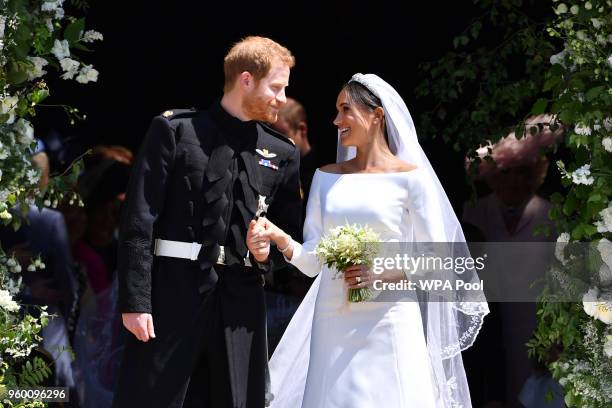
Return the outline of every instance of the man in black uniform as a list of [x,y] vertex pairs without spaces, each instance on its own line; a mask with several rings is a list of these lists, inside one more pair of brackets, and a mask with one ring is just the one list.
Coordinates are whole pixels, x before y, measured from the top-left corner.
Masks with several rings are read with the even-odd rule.
[[258,262],[245,246],[246,232],[251,220],[262,213],[300,237],[299,152],[288,139],[260,122],[275,122],[280,106],[286,102],[285,91],[294,59],[287,49],[267,38],[247,37],[232,48],[224,60],[225,81],[223,98],[207,111],[183,110],[168,111],[153,120],[131,175],[121,226],[119,257],[119,305],[125,327],[130,331],[120,371],[113,407],[234,407],[259,408],[265,405],[267,363],[264,298],[262,273],[284,266],[279,251],[271,251]]

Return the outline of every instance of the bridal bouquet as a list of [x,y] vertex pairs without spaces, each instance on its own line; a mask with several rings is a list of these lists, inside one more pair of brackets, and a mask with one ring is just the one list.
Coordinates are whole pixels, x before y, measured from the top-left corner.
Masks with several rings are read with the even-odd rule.
[[[328,234],[323,237],[315,249],[315,253],[321,260],[325,264],[330,268],[334,267],[337,271],[337,275],[342,273],[343,270],[350,266],[357,265],[371,265],[378,250],[380,238],[372,229],[367,226],[355,225],[347,225],[337,227],[330,230]],[[372,297],[371,289],[367,288],[349,289],[348,298],[349,302],[359,302],[367,300]]]

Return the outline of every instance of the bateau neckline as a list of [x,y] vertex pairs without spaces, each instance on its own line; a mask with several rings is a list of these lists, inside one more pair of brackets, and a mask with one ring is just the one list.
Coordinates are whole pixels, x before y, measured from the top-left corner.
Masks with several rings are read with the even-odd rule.
[[353,175],[384,175],[403,174],[407,174],[415,172],[420,169],[420,167],[414,168],[416,169],[406,171],[386,172],[373,172],[351,173],[335,173],[323,171],[319,168],[315,170],[323,174],[336,175],[340,176]]

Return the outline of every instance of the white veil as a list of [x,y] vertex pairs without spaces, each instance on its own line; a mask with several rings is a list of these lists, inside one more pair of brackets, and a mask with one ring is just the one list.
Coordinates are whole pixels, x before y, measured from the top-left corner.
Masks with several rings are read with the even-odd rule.
[[[452,299],[438,297],[434,294],[425,293],[419,301],[434,380],[437,385],[439,406],[446,408],[471,408],[469,391],[461,356],[461,351],[471,347],[489,310],[483,292],[474,290],[454,291]],[[435,186],[439,207],[430,209],[432,215],[442,220],[444,227],[444,240],[450,248],[446,250],[452,256],[470,256],[460,224],[446,195],[431,165],[419,143],[412,118],[402,98],[390,85],[374,74],[356,74],[350,79],[363,85],[381,100],[385,114],[385,122],[391,151],[399,158],[424,170],[427,183]],[[310,329],[320,280],[318,276],[288,327],[270,362],[270,368],[274,375],[272,380],[273,408],[300,408],[309,361]],[[337,162],[345,161],[355,156],[355,148],[344,148],[338,143]],[[468,282],[478,282],[478,277],[474,270],[461,273],[461,279]]]
[[[445,407],[467,407],[471,406],[468,386],[460,353],[473,344],[482,325],[484,317],[489,311],[483,292],[478,290],[459,290],[453,291],[453,299],[437,297],[432,293],[424,295],[420,302],[428,349],[441,399]],[[440,218],[444,229],[445,241],[449,246],[445,250],[446,255],[454,257],[469,257],[470,255],[460,223],[436,174],[418,141],[416,130],[412,118],[404,101],[394,88],[375,74],[358,74],[353,75],[350,81],[358,82],[380,99],[385,113],[385,122],[389,145],[391,152],[404,161],[415,165],[426,172],[426,183],[435,186],[439,208],[430,208],[431,216]],[[337,162],[349,160],[355,156],[355,149],[351,147],[347,148],[338,143]],[[460,279],[467,282],[478,282],[476,271],[472,270],[461,274]]]

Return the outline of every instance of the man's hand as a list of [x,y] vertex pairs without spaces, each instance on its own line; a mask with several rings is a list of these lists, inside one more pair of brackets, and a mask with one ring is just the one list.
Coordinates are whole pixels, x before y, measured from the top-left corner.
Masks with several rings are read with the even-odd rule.
[[122,318],[124,326],[141,341],[146,342],[150,339],[156,337],[154,332],[153,319],[151,314],[147,313],[123,313]]
[[269,241],[273,241],[277,247],[289,261],[292,258],[293,250],[292,238],[281,229],[273,223],[267,219],[263,218],[263,228],[255,238],[258,239],[265,239]]
[[260,237],[261,232],[264,231],[266,219],[261,216],[257,221],[253,220],[250,222],[247,233],[246,243],[249,250],[253,255],[257,262],[262,263],[266,262],[270,253],[270,240]]

